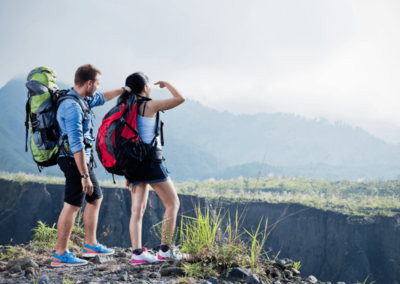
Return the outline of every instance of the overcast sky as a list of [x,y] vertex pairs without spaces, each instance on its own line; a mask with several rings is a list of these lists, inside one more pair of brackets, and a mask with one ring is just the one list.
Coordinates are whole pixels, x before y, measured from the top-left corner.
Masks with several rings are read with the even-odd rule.
[[338,120],[360,127],[390,143],[400,143],[400,100],[399,96],[400,68],[400,1],[369,0],[351,1],[248,0],[238,1],[228,0],[194,1],[182,0],[136,1],[132,0],[28,1],[0,0],[0,87],[16,76],[24,76],[35,67],[45,65],[57,70],[59,81],[71,84],[77,66],[91,62],[103,72],[101,91],[122,86],[127,75],[140,70],[149,75],[151,81],[166,80],[172,83],[186,96],[212,108],[238,113],[279,112],[300,114],[309,118],[325,117],[332,121]]

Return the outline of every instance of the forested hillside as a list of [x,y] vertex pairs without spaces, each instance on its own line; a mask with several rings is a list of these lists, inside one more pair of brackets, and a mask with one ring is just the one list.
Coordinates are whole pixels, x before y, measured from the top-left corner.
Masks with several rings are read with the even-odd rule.
[[[187,100],[183,105],[173,110],[167,111],[161,115],[165,125],[164,131],[165,139],[164,155],[166,159],[167,167],[173,179],[178,180],[215,178],[250,177],[256,176],[266,151],[264,174],[273,173],[277,175],[293,176],[297,175],[313,177],[338,179],[343,178],[353,179],[364,178],[376,179],[395,178],[400,170],[400,146],[391,145],[361,129],[339,123],[331,124],[323,118],[311,120],[296,115],[279,113],[273,114],[261,113],[254,115],[235,115],[228,112],[221,112],[205,107],[199,103],[191,100]],[[25,129],[24,124],[26,95],[25,80],[16,78],[0,89],[0,117],[2,122],[0,126],[0,170],[11,172],[23,171],[29,173],[38,173],[30,153],[24,153]],[[111,102],[94,110],[96,117],[94,121],[96,133],[104,115],[116,102]],[[46,175],[62,175],[57,166],[43,170]],[[111,179],[100,166],[97,170],[100,179]],[[165,93],[157,90],[153,92],[155,97],[164,97]],[[68,86],[59,83],[60,89]]]

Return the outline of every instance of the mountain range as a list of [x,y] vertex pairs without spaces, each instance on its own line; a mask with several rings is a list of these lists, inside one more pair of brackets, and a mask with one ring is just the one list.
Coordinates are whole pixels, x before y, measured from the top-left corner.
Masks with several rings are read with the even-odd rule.
[[[234,115],[226,111],[222,112],[203,106],[201,103],[188,99],[183,105],[161,114],[161,118],[164,122],[165,145],[163,149],[167,168],[171,173],[171,177],[176,180],[219,178],[253,177],[257,175],[265,154],[262,175],[272,174],[279,175],[338,179],[342,178],[351,179],[365,178],[372,179],[396,179],[400,169],[400,145],[389,144],[359,128],[337,122],[333,124],[324,118],[314,119],[307,119],[298,115],[281,113],[270,114],[266,113]],[[0,89],[0,171],[38,173],[38,169],[32,159],[31,154],[24,151],[25,135],[25,107],[27,90],[23,79],[13,79]],[[94,123],[96,132],[101,123],[101,119],[116,102],[113,101],[94,109],[95,116]],[[111,179],[111,175],[107,175],[99,162],[96,171],[99,179]],[[42,172],[47,175],[63,175],[56,165],[46,169]],[[167,97],[166,92],[155,90],[154,97]],[[67,84],[57,83],[60,88],[68,88]]]

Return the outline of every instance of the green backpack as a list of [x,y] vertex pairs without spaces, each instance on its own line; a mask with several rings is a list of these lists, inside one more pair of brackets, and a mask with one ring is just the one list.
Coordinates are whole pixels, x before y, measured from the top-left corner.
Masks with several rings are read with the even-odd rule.
[[59,128],[56,116],[58,107],[61,101],[68,99],[73,99],[78,102],[86,114],[86,107],[82,101],[71,95],[67,95],[68,90],[59,90],[56,84],[56,72],[50,68],[44,66],[33,69],[27,77],[28,99],[26,105],[26,119],[25,123],[26,129],[26,138],[25,151],[28,152],[28,129],[30,130],[31,136],[29,145],[33,156],[33,159],[37,164],[40,173],[43,168],[55,165],[60,152],[60,141]]

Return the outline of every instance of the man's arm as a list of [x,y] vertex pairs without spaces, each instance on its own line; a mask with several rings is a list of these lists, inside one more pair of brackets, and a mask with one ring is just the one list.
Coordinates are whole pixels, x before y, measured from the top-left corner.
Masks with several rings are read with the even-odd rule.
[[103,93],[105,101],[105,102],[109,101],[113,99],[124,92],[125,90],[122,88],[117,89],[108,91],[107,91]]
[[[89,171],[87,166],[86,161],[85,149],[81,150],[81,151],[74,153],[74,158],[79,171],[81,175],[81,176],[85,174],[89,174]],[[83,192],[89,195],[89,196],[92,195],[93,191],[93,185],[90,179],[90,177],[86,178],[81,178],[82,180]]]
[[[87,168],[85,153],[85,149],[83,141],[83,136],[82,125],[83,113],[81,107],[75,102],[71,100],[65,100],[60,106],[59,110],[62,114],[64,118],[69,145],[72,153],[74,153],[74,158],[77,165],[79,171],[81,175],[90,173]],[[90,195],[93,193],[93,186],[90,178],[82,178],[83,192]]]

